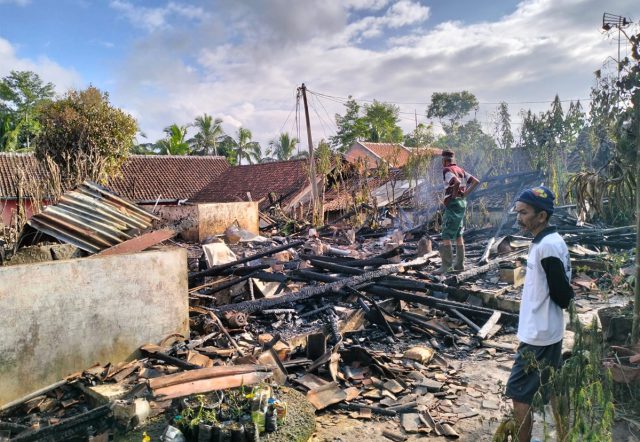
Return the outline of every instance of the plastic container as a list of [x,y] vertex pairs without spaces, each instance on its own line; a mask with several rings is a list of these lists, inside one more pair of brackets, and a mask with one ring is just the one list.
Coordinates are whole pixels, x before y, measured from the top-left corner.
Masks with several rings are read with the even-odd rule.
[[187,442],[182,432],[178,429],[170,425],[165,429],[165,430],[162,436],[162,442]]
[[286,420],[287,410],[287,406],[286,402],[277,399],[273,402],[273,406],[276,416],[277,414],[277,422],[278,426],[281,426],[285,424]]

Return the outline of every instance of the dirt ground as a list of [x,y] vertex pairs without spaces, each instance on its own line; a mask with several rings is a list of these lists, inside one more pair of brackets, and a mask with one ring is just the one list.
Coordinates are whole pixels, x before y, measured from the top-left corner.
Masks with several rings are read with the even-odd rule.
[[[458,398],[445,405],[454,413],[479,412],[476,416],[458,420],[453,427],[460,436],[459,441],[490,442],[498,425],[511,409],[510,401],[502,395],[510,372],[514,355],[506,352],[481,349],[476,350],[462,360],[448,359],[454,369],[462,375],[462,380],[466,389],[458,392]],[[373,417],[369,419],[360,419],[355,412],[320,412],[316,416],[317,431],[312,438],[311,442],[354,442],[391,440],[382,435],[383,430],[389,430],[395,433],[404,434],[399,418]],[[550,408],[547,406],[546,420],[540,415],[536,415],[532,439],[555,441],[554,425]],[[617,419],[611,440],[617,442],[631,442],[640,441],[640,430],[625,420]],[[611,298],[595,298],[581,302],[581,319],[584,324],[590,322],[598,307],[620,304],[626,300]],[[422,434],[406,434],[408,441],[444,441],[445,437]],[[516,335],[511,334],[495,339],[502,342],[517,343]],[[571,344],[572,332],[568,331],[565,335],[565,347]]]

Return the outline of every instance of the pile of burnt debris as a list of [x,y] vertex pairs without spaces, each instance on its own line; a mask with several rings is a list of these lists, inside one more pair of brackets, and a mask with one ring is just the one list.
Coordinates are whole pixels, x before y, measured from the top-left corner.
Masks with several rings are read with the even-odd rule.
[[[467,246],[466,271],[441,275],[434,274],[441,261],[432,243],[440,239],[431,222],[406,231],[390,228],[356,230],[327,226],[284,236],[272,231],[270,236],[255,235],[235,227],[203,244],[172,243],[188,249],[189,271],[190,336],[168,336],[164,341],[141,346],[138,359],[88,368],[40,391],[0,407],[0,433],[13,440],[109,440],[115,432],[153,440],[270,440],[295,422],[303,407],[286,406],[293,389],[303,393],[316,411],[346,413],[356,418],[393,420],[398,431],[384,431],[385,438],[404,441],[409,432],[457,439],[456,422],[478,415],[477,410],[457,404],[460,393],[481,396],[450,363],[480,349],[512,355],[516,347],[495,338],[516,331],[518,298],[524,275],[522,263],[531,239],[517,235],[512,215],[506,214],[498,228],[470,229],[465,235]],[[585,273],[607,269],[606,254],[611,249],[632,248],[636,232],[632,227],[614,228],[578,224],[570,206],[558,209],[554,219],[570,248],[574,265],[584,269],[573,282],[577,290],[595,282]],[[165,240],[170,234],[155,232],[134,238],[133,248],[141,249]],[[100,194],[107,204],[125,204],[89,186],[86,191]],[[55,224],[55,212],[31,224]],[[255,406],[266,390],[271,397]],[[136,214],[120,223],[138,221]],[[94,238],[93,247],[99,250],[101,242]]]

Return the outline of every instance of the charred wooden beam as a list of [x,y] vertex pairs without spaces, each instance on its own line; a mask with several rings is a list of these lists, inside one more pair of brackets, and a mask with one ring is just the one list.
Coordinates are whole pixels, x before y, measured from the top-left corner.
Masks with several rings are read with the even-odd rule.
[[340,259],[336,260],[336,257],[331,257],[323,255],[318,255],[300,254],[300,258],[306,260],[314,260],[338,263],[343,266],[354,267],[363,267],[370,266],[377,267],[391,263],[388,259],[377,257],[379,258],[357,259]]
[[209,295],[231,287],[235,285],[243,282],[253,277],[257,272],[240,277],[229,280],[214,287],[204,290],[201,294],[205,295]]
[[161,351],[161,347],[152,344],[148,344],[141,347],[140,349],[142,353],[149,357],[166,362],[179,368],[187,370],[198,369],[202,367],[172,356],[165,353]]
[[189,276],[189,284],[205,276],[211,276],[220,274],[223,271],[237,265],[252,261],[259,258],[270,255],[295,247],[305,244],[303,240],[298,240],[287,244],[271,248],[244,258],[239,259],[228,263],[215,266],[203,271],[192,273]]
[[95,431],[103,430],[111,425],[110,423],[112,412],[108,404],[70,418],[63,420],[56,424],[50,426],[22,432],[10,440],[25,442],[46,440],[52,442],[74,440],[77,438],[84,440],[88,436],[87,431],[89,426],[93,427]]
[[458,310],[455,308],[449,308],[449,312],[450,311],[457,317],[461,320],[476,332],[476,333],[480,331],[480,327],[463,314]]
[[270,265],[266,264],[258,264],[260,265],[255,265],[232,268],[227,269],[220,272],[220,275],[228,275],[243,276],[256,271],[263,270],[270,268]]
[[430,323],[424,318],[414,314],[407,312],[401,312],[397,315],[404,319],[414,323],[424,328],[444,335],[453,338],[453,335],[447,330],[443,328],[436,325]]
[[[499,268],[500,263],[505,261],[509,261],[509,262],[514,260],[514,257],[511,253],[510,256],[494,260],[485,265],[467,270],[460,273],[449,276],[444,282],[448,285],[454,284],[456,285],[467,280],[481,275],[495,269]],[[517,256],[525,252],[520,250],[516,255]]]
[[220,307],[215,310],[220,311],[224,311],[233,310],[244,311],[249,313],[293,302],[305,300],[323,294],[339,292],[342,288],[347,286],[354,287],[373,280],[401,271],[403,265],[399,264],[397,265],[391,265],[386,268],[364,273],[364,274],[342,279],[320,286],[306,287],[296,292],[288,293],[276,298],[271,298],[256,300],[246,301],[235,304],[231,304]]

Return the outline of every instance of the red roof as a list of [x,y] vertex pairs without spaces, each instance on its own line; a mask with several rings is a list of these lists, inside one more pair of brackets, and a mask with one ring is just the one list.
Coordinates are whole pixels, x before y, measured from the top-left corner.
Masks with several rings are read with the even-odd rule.
[[[372,155],[371,156],[376,160],[385,160],[392,166],[390,167],[399,168],[405,166],[413,153],[423,153],[428,151],[434,155],[441,155],[442,151],[439,149],[428,147],[422,147],[408,148],[399,143],[377,143],[371,142],[360,141],[356,142]],[[347,152],[346,157],[350,158],[349,152]],[[356,148],[355,143],[350,150]]]
[[264,208],[270,205],[268,196],[272,191],[280,201],[280,204],[285,204],[309,184],[308,160],[302,159],[298,160],[280,161],[251,165],[244,165],[232,167],[218,179],[212,182],[193,197],[193,202],[223,202],[248,201],[247,191],[254,202],[264,198],[259,207]]
[[410,153],[409,149],[398,143],[383,143],[361,142],[359,143],[372,152],[379,158],[387,161],[393,167],[401,167],[405,165],[409,159]]
[[137,202],[163,200],[192,199],[194,195],[229,169],[229,165],[224,157],[220,156],[148,155],[130,155],[122,168],[122,176],[110,180],[107,187],[119,194]]
[[[136,202],[155,201],[159,198],[163,200],[191,199],[195,194],[208,184],[216,179],[230,167],[224,157],[202,156],[140,155],[130,155],[122,168],[122,174],[112,180],[105,186],[118,194]],[[37,160],[33,154],[1,153],[0,158],[0,198],[15,198],[17,194],[17,178],[22,170],[27,178],[40,181],[46,179],[47,171]]]
[[[47,175],[45,167],[38,162],[33,154],[9,153],[0,153],[0,198],[15,198],[18,194],[18,186],[19,178],[23,175],[26,179],[40,181],[44,180]],[[22,190],[28,193],[28,184],[26,189]]]

